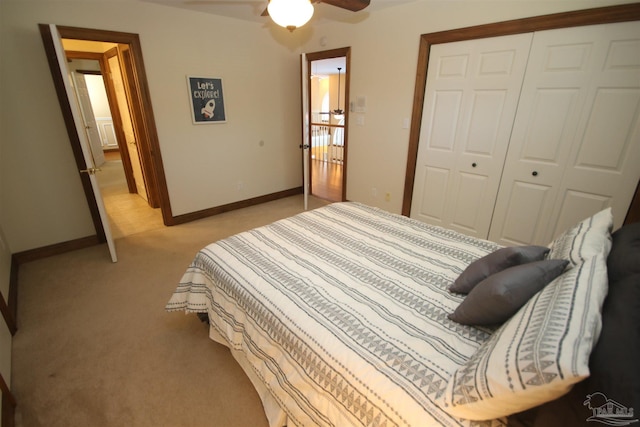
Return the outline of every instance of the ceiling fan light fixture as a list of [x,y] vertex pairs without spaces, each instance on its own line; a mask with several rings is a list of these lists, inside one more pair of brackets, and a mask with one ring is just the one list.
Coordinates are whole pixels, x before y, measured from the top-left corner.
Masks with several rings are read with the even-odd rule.
[[292,31],[297,28],[307,23],[311,18],[314,12],[313,6],[309,0],[270,0],[267,8],[269,15],[276,24]]

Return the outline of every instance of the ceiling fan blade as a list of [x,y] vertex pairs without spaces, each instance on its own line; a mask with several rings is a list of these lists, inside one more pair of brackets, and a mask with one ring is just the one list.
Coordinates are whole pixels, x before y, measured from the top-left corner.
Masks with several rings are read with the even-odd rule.
[[[311,0],[312,3],[324,3],[341,8],[352,11],[359,11],[365,8],[370,5],[370,0]],[[262,16],[269,16],[268,8],[265,8],[261,15]]]
[[320,0],[321,3],[324,3],[338,7],[352,11],[359,11],[365,8],[370,5],[370,0]]

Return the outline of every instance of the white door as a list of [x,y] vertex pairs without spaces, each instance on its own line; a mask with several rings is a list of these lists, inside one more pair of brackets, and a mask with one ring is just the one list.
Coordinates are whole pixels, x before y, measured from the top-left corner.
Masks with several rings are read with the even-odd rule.
[[71,81],[74,85],[82,118],[87,135],[94,163],[98,167],[102,166],[105,162],[105,157],[102,145],[100,133],[96,121],[86,81],[84,74],[73,71]]
[[310,77],[308,73],[308,64],[306,54],[301,54],[301,64],[302,118],[302,142],[301,147],[303,150],[303,180],[304,202],[304,209],[308,210],[308,199],[310,188],[310,175],[309,160],[310,138],[310,125],[309,102],[309,86],[308,82]]
[[145,200],[148,201],[148,197],[141,164],[136,135],[131,117],[123,75],[118,56],[110,56],[107,61],[115,91],[116,99],[120,113],[123,131],[125,136],[127,151],[128,151],[137,193]]
[[49,26],[59,66],[75,124],[78,136],[87,168],[86,171],[89,175],[91,184],[95,197],[99,213],[104,230],[111,258],[113,262],[117,261],[115,246],[111,233],[109,222],[100,190],[95,174],[97,168],[93,161],[86,133],[83,124],[82,118],[66,64],[66,57],[59,32],[54,24],[50,24]]
[[521,35],[439,44],[431,47],[411,212],[411,217],[429,223],[446,227],[481,238],[487,237],[511,130],[516,111],[532,37],[531,33]]
[[635,22],[541,31],[535,34],[518,110],[489,238],[502,244],[546,244],[571,225],[609,206],[613,206],[616,228],[622,224],[640,177],[640,26]]

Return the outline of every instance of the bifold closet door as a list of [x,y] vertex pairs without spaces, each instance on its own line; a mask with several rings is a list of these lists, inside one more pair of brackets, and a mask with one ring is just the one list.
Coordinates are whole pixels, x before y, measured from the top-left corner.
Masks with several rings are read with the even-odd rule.
[[640,178],[640,27],[637,21],[539,32],[535,34],[496,204],[489,239],[505,245],[524,244],[546,244],[569,226],[609,206],[613,208],[615,227],[621,226]]
[[432,224],[439,225],[481,238],[487,237],[516,110],[533,34],[524,34],[434,45],[431,47],[412,204],[411,217]]

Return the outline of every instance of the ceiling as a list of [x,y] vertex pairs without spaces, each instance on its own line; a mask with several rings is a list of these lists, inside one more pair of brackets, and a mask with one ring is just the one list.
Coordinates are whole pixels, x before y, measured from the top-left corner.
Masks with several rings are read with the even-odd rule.
[[[269,0],[139,0],[147,2],[228,17],[255,22],[264,22],[270,18],[261,16],[267,5]],[[373,12],[422,0],[371,0],[370,5],[364,10],[357,12],[352,12],[333,6],[321,3],[314,5],[315,12],[311,22],[321,22],[326,20],[350,23],[357,23],[367,18]]]
[[341,73],[344,77],[346,70],[346,57],[340,57],[336,58],[326,59],[311,61],[311,69],[310,71],[312,76],[316,76],[321,78],[330,75],[338,74],[337,68],[341,66]]
[[[256,23],[271,23],[269,17],[261,15],[268,4],[268,0],[138,0],[150,3],[185,9],[193,11],[228,17]],[[363,10],[356,12],[346,10],[323,3],[313,3],[318,0],[311,0],[314,7],[314,14],[308,26],[316,22],[330,22],[357,23],[365,20],[374,12],[415,2],[426,1],[429,0],[371,0],[370,5]],[[340,65],[342,73],[346,72],[345,58],[334,58],[332,59],[313,61],[312,68],[312,73],[319,76],[338,74],[337,67]]]

